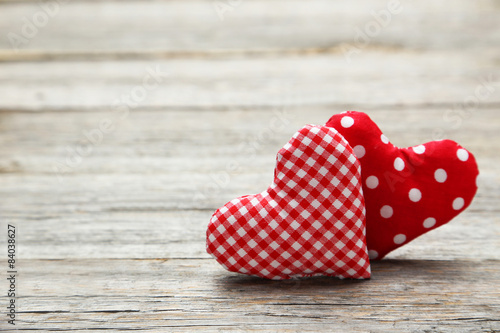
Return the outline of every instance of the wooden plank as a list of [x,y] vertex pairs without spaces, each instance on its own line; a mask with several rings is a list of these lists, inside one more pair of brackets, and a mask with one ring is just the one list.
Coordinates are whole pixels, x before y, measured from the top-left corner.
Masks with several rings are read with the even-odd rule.
[[[18,330],[48,332],[56,330],[120,332],[126,330],[157,332],[283,331],[486,332],[500,331],[500,222],[499,213],[500,175],[499,138],[500,75],[498,51],[500,7],[490,1],[402,2],[403,10],[369,38],[366,46],[355,41],[357,32],[378,25],[371,12],[384,10],[390,2],[381,0],[346,3],[323,0],[301,1],[257,0],[225,3],[233,7],[220,19],[214,6],[226,0],[153,1],[111,1],[75,0],[60,6],[54,16],[16,51],[9,39],[35,16],[43,17],[43,7],[35,0],[0,1],[0,9],[0,175],[0,235],[9,223],[16,225],[18,250]],[[318,278],[276,282],[228,273],[205,253],[205,228],[213,211],[231,198],[263,190],[271,180],[276,151],[305,123],[323,124],[332,114],[348,108],[368,112],[398,147],[446,137],[457,140],[476,154],[482,176],[479,192],[471,207],[452,222],[391,253],[386,260],[372,263],[373,278],[367,282]],[[134,92],[139,94],[152,70],[159,82],[135,103],[126,102]],[[13,331],[2,319],[0,331]],[[0,289],[7,290],[7,279],[1,278]],[[0,248],[6,248],[5,237],[0,237]],[[237,170],[229,170],[230,163],[237,163]],[[128,115],[116,106],[130,108]],[[107,118],[113,128],[105,131]]]
[[[49,182],[57,179],[54,168],[60,166],[65,175],[112,174],[132,177],[149,174],[155,177],[181,177],[185,174],[196,176],[224,170],[228,162],[235,159],[242,168],[233,174],[258,174],[272,170],[276,153],[295,131],[308,123],[323,124],[334,114],[343,111],[339,106],[305,108],[285,105],[275,109],[255,109],[228,111],[217,110],[200,112],[133,110],[122,120],[115,114],[97,111],[91,112],[56,112],[28,113],[6,112],[0,113],[0,170],[6,174],[22,174],[25,178],[39,174],[46,176],[47,180],[40,179],[47,186],[56,185]],[[465,116],[458,124],[455,118],[447,118],[450,109],[433,106],[411,108],[394,106],[390,109],[373,106],[362,111],[367,112],[397,146],[413,146],[429,140],[448,138],[458,141],[477,155],[481,169],[490,172],[492,179],[499,179],[495,177],[498,155],[492,154],[499,139],[498,127],[500,116],[495,108],[480,107],[475,110],[455,110],[454,117]],[[111,130],[103,134],[100,128],[101,121],[108,118],[115,121]],[[16,186],[15,182],[5,177],[5,186]],[[82,156],[79,164],[75,156]]]
[[[1,230],[6,230],[8,224],[15,225],[19,231],[19,249],[23,259],[113,258],[117,259],[132,258],[171,258],[175,259],[194,258],[210,258],[205,251],[205,235],[208,222],[215,208],[199,211],[170,211],[150,209],[149,204],[117,212],[101,207],[100,211],[90,212],[85,205],[78,205],[79,209],[67,208],[66,212],[55,212],[45,211],[37,216],[32,210],[35,206],[25,205],[27,212],[23,213],[18,209],[5,209],[2,215]],[[471,210],[458,217],[454,221],[419,238],[390,254],[389,259],[442,260],[500,260],[500,245],[498,241],[500,234],[500,220],[497,212],[479,212]]]
[[[56,6],[56,0],[50,2],[46,10],[35,0],[19,2],[0,1],[0,31],[5,32],[0,40],[0,48],[5,50],[3,57],[12,60],[22,57],[24,53],[17,54],[12,47],[18,45],[18,49],[46,53],[64,53],[69,56],[87,52],[108,52],[134,56],[134,50],[167,52],[186,51],[194,53],[217,49],[234,50],[267,49],[326,49],[346,43],[354,43],[359,31],[363,31],[372,46],[425,49],[453,49],[463,51],[466,44],[468,49],[497,50],[499,8],[492,1],[458,1],[422,2],[398,1],[400,5],[392,6],[388,0],[366,0],[348,4],[341,2],[324,0],[302,1],[263,0],[257,1],[205,1],[201,0],[181,1],[72,1]],[[393,9],[388,20],[385,15],[378,14],[378,19],[372,14]],[[8,33],[17,34],[23,42],[12,42],[13,37],[8,38]],[[32,31],[25,27],[33,24]]]
[[462,331],[491,332],[500,329],[500,293],[497,287],[500,282],[500,266],[498,261],[384,260],[373,265],[373,279],[366,281],[339,280],[331,278],[314,278],[277,282],[239,275],[225,271],[212,260],[24,260],[20,262],[18,287],[22,295],[19,299],[18,330],[23,331],[31,330],[94,329],[109,331],[132,330],[158,332],[169,330],[180,332],[197,330],[206,332],[264,330],[339,331],[360,332],[373,331],[396,332],[433,331],[448,332]]
[[157,110],[188,108],[208,109],[217,107],[254,109],[258,107],[275,107],[286,103],[299,106],[330,105],[340,105],[365,108],[374,105],[445,105],[450,108],[466,103],[468,98],[472,98],[472,102],[497,108],[500,103],[500,71],[498,64],[497,53],[484,53],[448,51],[412,52],[366,51],[347,59],[343,53],[317,54],[300,57],[292,55],[279,56],[223,57],[219,58],[126,61],[69,61],[13,63],[0,63],[0,89],[3,93],[0,102],[0,110],[25,110],[29,111],[58,110],[81,110],[100,109],[113,111],[119,107],[138,108],[149,108]]
[[[86,139],[82,132],[93,129],[106,114],[98,112],[84,112],[0,113],[0,163],[2,172],[0,179],[0,217],[6,223],[15,223],[21,230],[22,253],[24,258],[207,258],[204,247],[205,228],[213,211],[226,202],[240,195],[260,192],[270,184],[276,152],[298,128],[307,123],[324,123],[332,114],[332,109],[319,107],[304,110],[286,107],[283,116],[287,123],[259,139],[259,134],[272,128],[273,110],[209,111],[202,112],[182,111],[159,112],[146,110],[137,110],[104,137],[82,161],[61,175],[53,169],[64,165],[68,147],[74,149]],[[478,109],[455,130],[442,118],[446,109],[430,107],[386,110],[378,108],[366,110],[398,146],[415,145],[432,138],[432,132],[441,128],[446,136],[459,141],[476,154],[482,175],[481,185],[476,199],[468,211],[449,224],[394,252],[390,258],[438,259],[500,259],[500,223],[497,204],[500,192],[500,159],[494,152],[499,141],[498,125],[500,117],[496,109]],[[226,168],[231,161],[240,167],[235,171]],[[247,147],[257,147],[249,155]],[[245,143],[245,149],[239,149],[240,143]]]

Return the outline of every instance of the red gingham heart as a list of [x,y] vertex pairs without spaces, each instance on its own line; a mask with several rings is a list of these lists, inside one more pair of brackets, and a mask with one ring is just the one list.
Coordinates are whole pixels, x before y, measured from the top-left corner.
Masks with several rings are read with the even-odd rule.
[[372,120],[365,113],[350,111],[330,117],[326,125],[337,129],[351,145],[362,166],[362,180],[367,212],[367,243],[371,259],[380,259],[393,250],[409,242],[419,236],[448,222],[469,206],[477,190],[477,179],[479,172],[474,156],[455,142],[450,140],[435,141],[408,148],[399,148],[393,145]]
[[273,184],[266,190],[259,194],[240,197],[229,202],[215,212],[209,224],[207,232],[207,251],[224,267],[230,271],[272,279],[285,279],[296,277],[321,275],[361,279],[370,277],[370,268],[365,238],[365,208],[361,185],[360,166],[350,146],[336,130],[322,126],[307,125],[296,133],[292,138],[278,153]]

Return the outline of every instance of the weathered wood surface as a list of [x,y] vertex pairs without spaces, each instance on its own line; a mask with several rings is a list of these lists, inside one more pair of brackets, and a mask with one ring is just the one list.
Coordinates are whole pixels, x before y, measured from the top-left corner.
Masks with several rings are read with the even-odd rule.
[[315,54],[301,57],[256,55],[251,57],[224,57],[217,59],[176,59],[149,61],[114,61],[20,62],[0,62],[0,89],[5,92],[0,103],[0,108],[7,110],[26,110],[30,111],[49,110],[87,109],[112,110],[116,102],[125,103],[151,70],[161,72],[158,86],[147,91],[137,107],[161,110],[198,107],[207,109],[219,106],[225,108],[267,106],[278,107],[286,103],[296,105],[335,105],[339,107],[369,107],[375,105],[427,105],[432,104],[452,108],[454,104],[463,104],[468,96],[474,96],[476,89],[486,83],[493,92],[486,90],[480,104],[498,107],[500,103],[500,71],[498,54],[459,53],[455,51],[415,52],[398,52],[377,50],[352,56],[352,63],[347,61],[345,54],[339,53],[325,55]]
[[[0,113],[0,125],[3,135],[0,139],[0,168],[2,172],[2,213],[5,218],[24,226],[20,235],[26,247],[22,254],[26,258],[64,259],[71,258],[198,258],[209,257],[204,252],[204,232],[209,218],[214,209],[236,196],[256,192],[268,186],[272,177],[275,153],[299,127],[307,123],[324,123],[333,112],[330,108],[311,108],[306,113],[300,108],[285,108],[279,111],[240,111],[166,112],[135,110],[129,118],[119,123],[114,131],[105,135],[99,145],[90,145],[92,151],[81,159],[81,163],[68,166],[67,159],[73,160],[75,155],[67,152],[90,144],[82,132],[90,130],[106,115],[98,112],[82,112]],[[436,130],[441,129],[446,136],[461,142],[477,155],[481,171],[481,186],[476,199],[468,212],[458,217],[456,221],[401,249],[410,258],[468,258],[499,259],[498,241],[485,242],[491,232],[499,235],[498,204],[500,191],[498,155],[492,153],[500,140],[498,129],[500,114],[497,110],[480,109],[457,130],[441,118],[445,110],[427,108],[386,111],[382,110],[367,110],[382,127],[395,144],[402,146],[414,145],[432,138]],[[281,112],[289,123],[261,140],[258,135],[270,127],[275,112]],[[237,171],[227,171],[227,162],[235,162],[240,166]],[[257,145],[255,153],[248,150]],[[406,251],[417,246],[417,251]],[[42,145],[38,138],[45,138]]]
[[[332,1],[242,1],[221,20],[210,1],[72,1],[60,6],[60,10],[27,44],[14,51],[6,33],[20,31],[24,20],[41,10],[38,2],[29,1],[0,1],[0,249],[6,249],[4,232],[8,223],[18,226],[19,273],[18,331],[184,331],[244,331],[481,332],[500,331],[500,155],[500,20],[500,6],[492,1],[401,2],[404,9],[357,53],[347,57],[345,46],[356,46],[355,30],[374,20],[371,11],[387,9],[387,1],[363,1],[355,4]],[[475,153],[481,172],[480,190],[471,207],[451,223],[429,233],[373,264],[373,279],[362,282],[320,278],[275,282],[228,273],[205,253],[204,232],[213,210],[236,196],[262,191],[271,182],[275,153],[298,128],[308,123],[320,124],[344,109],[367,111],[396,145],[407,146],[445,137],[456,140]],[[142,85],[149,69],[169,73],[138,103],[123,111],[127,96]],[[12,331],[2,317],[0,331]],[[102,125],[108,130],[101,136],[95,133]],[[237,170],[228,170],[228,162],[238,165]],[[0,289],[8,290],[2,274]],[[477,103],[467,104],[480,91]],[[0,301],[8,300],[2,291]]]
[[[288,330],[405,331],[488,331],[499,329],[499,247],[500,222],[498,218],[499,171],[500,159],[494,152],[500,139],[497,127],[499,115],[496,110],[481,110],[458,130],[448,130],[449,136],[466,143],[477,154],[482,173],[481,186],[477,198],[469,210],[451,223],[424,236],[390,255],[393,259],[373,264],[373,280],[366,282],[339,281],[332,279],[313,279],[278,283],[243,277],[226,272],[204,253],[204,231],[212,210],[235,196],[258,191],[269,183],[277,149],[298,126],[311,120],[318,123],[329,116],[331,110],[318,109],[306,113],[301,110],[288,111],[290,126],[264,142],[253,159],[230,143],[241,142],[267,125],[271,118],[262,111],[237,111],[174,112],[164,121],[158,121],[158,111],[137,111],[129,123],[118,129],[78,165],[60,178],[52,169],[56,160],[64,160],[63,147],[78,142],[82,132],[102,114],[93,112],[2,113],[1,159],[3,164],[1,195],[2,230],[7,222],[18,225],[21,262],[19,280],[20,300],[19,328],[49,330],[60,328],[83,329],[206,331]],[[442,110],[415,110],[397,111],[370,110],[370,114],[388,129],[385,133],[402,145],[414,144],[440,125]],[[232,159],[241,163],[240,170],[232,174],[227,186],[205,188]],[[195,200],[198,191],[206,191],[207,200]]]
[[[499,290],[490,288],[500,283],[500,267],[491,261],[459,260],[386,260],[373,264],[375,275],[368,281],[337,280],[328,278],[317,278],[277,282],[225,273],[213,260],[197,259],[119,260],[99,259],[68,259],[64,260],[24,260],[20,266],[24,274],[19,287],[25,293],[19,300],[22,310],[20,327],[31,327],[47,331],[58,330],[62,327],[73,330],[86,329],[109,331],[122,330],[188,332],[192,331],[211,332],[229,331],[244,332],[252,330],[271,331],[385,332],[389,331],[490,332],[499,329]],[[482,283],[486,273],[490,282]]]
[[[41,51],[51,54],[67,53],[76,57],[80,52],[122,54],[140,58],[151,53],[175,52],[196,54],[200,51],[236,51],[245,52],[253,50],[324,50],[345,43],[351,43],[357,35],[356,27],[363,31],[366,25],[375,20],[374,13],[393,8],[389,20],[379,13],[382,29],[371,27],[371,45],[394,48],[447,49],[463,50],[465,46],[476,51],[495,50],[498,45],[498,5],[495,1],[481,0],[472,2],[447,0],[438,2],[363,0],[352,4],[336,1],[321,0],[307,1],[294,0],[214,1],[195,0],[181,1],[92,1],[78,0],[66,1],[57,8],[44,10],[36,1],[1,1],[0,30],[21,34],[25,18],[33,23],[41,11],[51,17],[45,25],[42,17],[33,38],[28,36],[28,42],[20,46],[20,50]],[[12,51],[12,45],[6,35],[1,37],[0,48]],[[221,11],[214,5],[230,3],[234,6]],[[10,57],[13,53],[5,52]]]

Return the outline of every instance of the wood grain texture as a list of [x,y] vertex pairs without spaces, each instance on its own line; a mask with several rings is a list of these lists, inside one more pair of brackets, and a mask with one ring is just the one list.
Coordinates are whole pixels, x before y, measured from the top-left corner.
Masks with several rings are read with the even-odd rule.
[[[377,22],[373,14],[388,9],[390,1],[384,0],[369,1],[365,0],[350,4],[329,0],[299,1],[266,0],[252,1],[233,1],[235,5],[225,10],[222,19],[214,5],[229,2],[196,0],[180,1],[87,1],[73,0],[60,5],[44,26],[42,18],[38,33],[21,46],[21,50],[49,52],[109,52],[122,51],[138,55],[137,51],[185,51],[198,53],[208,50],[280,50],[323,49],[354,42],[357,35],[356,28],[369,33],[370,45],[386,47],[425,49],[449,49],[462,50],[465,44],[470,49],[482,50],[498,47],[498,19],[499,8],[496,2],[485,0],[472,2],[462,1],[418,2],[401,0],[397,10],[387,19],[381,15],[379,29],[371,22]],[[0,2],[0,30],[21,35],[25,17],[29,21],[44,9],[35,1],[21,2]],[[0,40],[0,47],[15,59],[9,39],[4,34]]]
[[[500,329],[500,291],[490,287],[500,284],[500,267],[497,261],[456,260],[452,261],[428,260],[385,260],[373,264],[374,277],[367,281],[339,280],[332,278],[315,278],[277,282],[225,272],[212,260],[104,260],[24,260],[21,265],[24,276],[19,286],[24,295],[19,300],[22,310],[19,326],[25,329],[46,330],[57,330],[62,327],[72,330],[95,329],[106,331],[134,330],[141,331],[210,331],[299,331],[399,332],[432,331],[446,332],[463,331],[490,332]],[[489,284],[481,283],[487,275]]]
[[[401,1],[402,10],[363,46],[355,41],[357,32],[376,21],[372,13],[387,9],[388,0],[345,2],[321,0],[303,1],[267,0],[234,2],[221,20],[214,5],[229,2],[192,0],[182,1],[108,1],[76,0],[60,5],[58,12],[28,42],[15,51],[7,34],[20,33],[24,23],[42,10],[39,2],[0,0],[0,249],[5,249],[7,223],[18,229],[17,330],[41,332],[67,331],[222,332],[500,332],[500,121],[500,8],[495,1],[443,1],[438,3]],[[262,191],[271,181],[277,151],[303,124],[324,124],[331,115],[347,109],[367,112],[396,146],[404,147],[445,138],[455,139],[475,154],[482,174],[478,194],[470,208],[452,222],[417,239],[390,254],[386,260],[372,263],[373,278],[369,282],[318,278],[274,282],[227,272],[205,253],[205,229],[214,210],[235,197]],[[140,93],[145,77],[156,70],[159,83],[137,102],[130,103],[131,93]],[[7,281],[0,272],[0,308],[5,310]],[[0,332],[12,332],[1,309]]]
[[[500,106],[500,74],[498,52],[477,54],[472,52],[438,51],[421,52],[409,51],[396,52],[375,50],[370,52],[366,51],[348,58],[342,53],[299,56],[293,55],[234,57],[227,56],[214,59],[190,59],[119,61],[85,61],[0,63],[0,90],[4,92],[0,104],[0,110],[25,110],[29,111],[52,110],[112,110],[121,105],[128,105],[133,111],[137,108],[149,108],[157,110],[188,108],[236,108],[277,107],[285,103],[303,106],[332,104],[336,105],[369,107],[373,105],[443,105],[449,108],[459,108],[469,96],[475,97],[476,89],[481,86],[480,105]],[[151,72],[159,72],[158,85],[141,93],[144,78]]]
[[[137,110],[130,114],[130,118],[118,123],[114,131],[103,136],[100,145],[90,145],[92,151],[82,159],[80,164],[68,166],[66,159],[73,160],[75,155],[67,152],[90,144],[83,132],[92,130],[101,118],[109,116],[100,112],[1,113],[0,122],[3,134],[0,138],[0,169],[2,173],[0,192],[4,198],[1,204],[3,220],[24,225],[21,235],[24,258],[66,259],[71,258],[130,258],[133,252],[133,258],[208,258],[204,249],[204,234],[207,222],[215,209],[236,196],[259,192],[270,184],[277,151],[297,129],[307,122],[322,124],[334,113],[329,108],[315,107],[305,112],[301,108],[285,106],[281,109],[201,112]],[[437,108],[393,110],[366,110],[398,146],[412,146],[431,139],[434,132],[440,129],[449,137],[463,143],[477,155],[482,177],[481,184],[477,197],[470,209],[453,222],[406,246],[393,254],[395,258],[455,259],[466,258],[500,259],[498,238],[500,231],[498,214],[500,158],[492,153],[500,139],[498,128],[500,114],[494,109],[480,109],[457,130],[441,117],[446,110]],[[259,140],[259,134],[269,128],[278,111],[288,123]],[[232,171],[226,167],[233,162],[239,169]]]

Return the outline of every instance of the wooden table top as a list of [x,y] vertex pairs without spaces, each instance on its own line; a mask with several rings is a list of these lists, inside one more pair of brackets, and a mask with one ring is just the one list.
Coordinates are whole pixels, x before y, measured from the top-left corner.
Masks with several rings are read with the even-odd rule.
[[[368,0],[352,3],[322,0],[300,1],[265,0],[76,1],[4,1],[0,3],[0,242],[1,302],[0,331],[48,331],[241,332],[251,331],[400,332],[500,332],[500,111],[500,6],[495,0],[422,2]],[[359,281],[318,278],[283,281],[270,281],[227,272],[205,252],[205,229],[214,210],[237,196],[263,191],[272,180],[276,152],[304,124],[324,124],[330,116],[348,109],[367,112],[396,146],[411,146],[435,139],[453,138],[475,154],[482,174],[478,193],[471,207],[448,224],[421,237],[372,264],[372,280]],[[7,323],[7,225],[16,226],[16,327]],[[269,130],[277,116],[283,124],[279,129]]]

